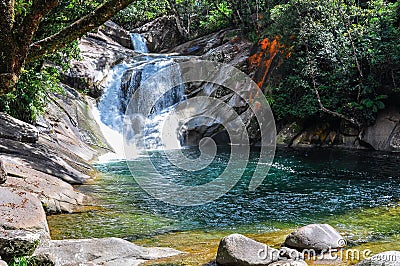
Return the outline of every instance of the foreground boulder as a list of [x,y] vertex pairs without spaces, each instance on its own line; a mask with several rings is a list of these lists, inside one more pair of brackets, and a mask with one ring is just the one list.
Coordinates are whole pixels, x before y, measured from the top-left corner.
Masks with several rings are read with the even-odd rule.
[[279,251],[261,243],[239,234],[233,234],[223,238],[220,243],[218,249],[216,261],[219,265],[230,266],[244,266],[257,265],[264,266],[269,265],[273,262],[278,260]]
[[126,265],[138,265],[149,260],[154,260],[181,254],[181,252],[170,248],[149,248],[141,247],[124,240],[116,238],[105,238],[103,239],[66,240],[56,240],[47,242],[47,244],[40,247],[35,251],[34,256],[41,258],[47,258],[55,263],[55,265],[105,265],[109,266]]
[[41,241],[49,239],[49,231],[44,210],[43,209],[40,201],[33,195],[24,191],[0,187],[0,256],[7,259],[23,256],[28,256],[32,254]]
[[297,250],[312,249],[316,251],[320,251],[330,249],[343,248],[345,245],[345,241],[343,238],[334,228],[327,224],[312,224],[300,228],[288,236],[285,241],[285,246],[297,249]]
[[398,251],[388,251],[386,252],[382,252],[360,262],[361,263],[356,264],[356,266],[400,266],[400,252]]

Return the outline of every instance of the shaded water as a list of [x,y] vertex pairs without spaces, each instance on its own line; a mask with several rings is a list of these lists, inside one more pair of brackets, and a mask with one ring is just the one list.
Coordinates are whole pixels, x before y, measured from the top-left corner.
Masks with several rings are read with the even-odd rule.
[[[50,217],[49,221],[53,236],[57,238],[76,237],[95,237],[116,236],[128,239],[136,239],[169,232],[196,230],[221,231],[225,230],[246,233],[256,233],[265,232],[318,222],[328,222],[346,231],[353,232],[355,241],[368,241],[400,233],[400,213],[399,208],[400,182],[399,169],[400,155],[383,153],[328,150],[296,150],[282,149],[277,151],[273,166],[261,186],[254,192],[248,191],[247,186],[257,163],[258,151],[253,150],[244,175],[237,185],[227,194],[214,202],[194,207],[179,207],[170,205],[152,198],[138,186],[128,169],[125,162],[115,162],[96,165],[104,174],[95,184],[81,187],[84,192],[98,199],[102,209],[86,213]],[[162,152],[154,152],[149,155],[159,171],[166,178],[185,185],[196,185],[208,182],[217,176],[225,167],[229,159],[229,149],[220,148],[215,159],[208,168],[195,172],[187,172],[173,167]],[[135,175],[151,174],[142,169],[141,158],[133,162],[138,170]],[[198,155],[198,149],[186,149],[185,154],[194,157]]]

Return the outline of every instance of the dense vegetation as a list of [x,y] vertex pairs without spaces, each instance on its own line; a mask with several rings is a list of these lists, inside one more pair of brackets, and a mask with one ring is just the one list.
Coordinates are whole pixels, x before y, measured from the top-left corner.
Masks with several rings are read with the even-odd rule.
[[[247,0],[163,0],[159,1],[137,0],[116,15],[113,20],[128,28],[133,28],[162,15],[175,15],[185,32],[188,39],[229,27],[238,27],[242,29],[245,37],[255,42],[274,39],[279,42],[281,54],[287,57],[279,68],[280,79],[267,80],[261,84],[271,102],[276,117],[280,120],[290,120],[338,117],[360,127],[372,124],[378,111],[388,105],[399,103],[400,81],[400,5],[397,1],[375,0],[347,0],[273,0],[269,1]],[[0,110],[7,111],[20,118],[30,121],[34,120],[37,113],[43,108],[48,89],[55,89],[58,77],[54,67],[67,68],[68,59],[77,56],[76,44],[72,43],[62,50],[29,62],[22,70],[16,89],[0,98]],[[45,16],[33,38],[36,41],[57,32],[97,7],[102,1],[63,0]],[[30,4],[25,1],[16,1],[16,14],[29,13]]]

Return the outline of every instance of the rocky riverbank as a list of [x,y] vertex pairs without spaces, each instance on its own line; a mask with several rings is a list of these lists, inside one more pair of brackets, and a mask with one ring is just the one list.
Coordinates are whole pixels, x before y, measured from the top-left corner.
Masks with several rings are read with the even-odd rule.
[[[51,240],[46,215],[84,211],[91,203],[89,198],[74,189],[73,185],[81,185],[94,180],[97,171],[89,164],[100,155],[112,150],[102,135],[91,111],[91,104],[102,95],[105,78],[113,66],[128,57],[134,55],[128,32],[111,23],[107,23],[96,33],[91,33],[81,40],[80,44],[83,60],[74,62],[64,81],[65,94],[50,94],[51,101],[45,113],[34,126],[19,121],[5,114],[0,115],[0,256],[6,260],[11,260],[16,257],[32,256],[43,264],[54,265],[79,265],[83,263],[91,263],[95,265],[136,265],[142,262],[159,258],[177,255],[179,251],[167,248],[143,248],[123,240],[114,238],[86,240]],[[336,146],[348,148],[366,148],[389,151],[399,151],[400,118],[398,109],[392,108],[381,112],[375,125],[360,131],[342,123],[338,125],[329,124],[312,127],[295,122],[279,127],[278,143],[295,147],[328,146]],[[225,30],[174,47],[160,46],[155,43],[153,49],[181,55],[188,55],[207,60],[215,60],[233,65],[256,78],[258,72],[249,66],[248,58],[257,49],[248,40],[241,38],[236,30]],[[220,127],[213,124],[201,128],[195,127],[189,129],[194,144],[198,139],[209,136],[214,137],[223,136]],[[157,24],[140,27],[137,32],[147,32],[146,39],[165,41],[166,35],[157,38]],[[188,88],[189,95],[194,96],[201,94],[215,95],[216,89],[205,91],[204,85]],[[246,114],[246,108],[231,95],[225,99],[232,102],[232,108],[242,108],[242,114]],[[242,242],[255,244],[250,240],[235,236],[224,240],[224,244],[235,243],[237,238]],[[225,265],[240,265],[230,262],[226,264],[220,255],[220,264]],[[253,144],[257,144],[257,132],[253,132],[254,139]],[[221,145],[228,140],[220,137]],[[77,91],[83,91],[94,98],[89,97]],[[174,45],[179,43],[180,38],[176,38]],[[228,254],[227,249],[220,252]],[[171,30],[178,32],[172,25]]]

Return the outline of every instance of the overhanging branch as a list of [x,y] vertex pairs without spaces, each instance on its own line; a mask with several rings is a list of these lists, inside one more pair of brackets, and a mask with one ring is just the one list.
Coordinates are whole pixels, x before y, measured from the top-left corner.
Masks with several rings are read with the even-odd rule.
[[130,4],[134,2],[134,0],[111,0],[105,2],[92,12],[63,29],[57,33],[46,38],[38,41],[30,45],[27,61],[31,61],[39,58],[46,54],[50,53],[63,47],[75,40],[83,36],[87,32],[100,26],[108,20],[119,11],[125,8]]

